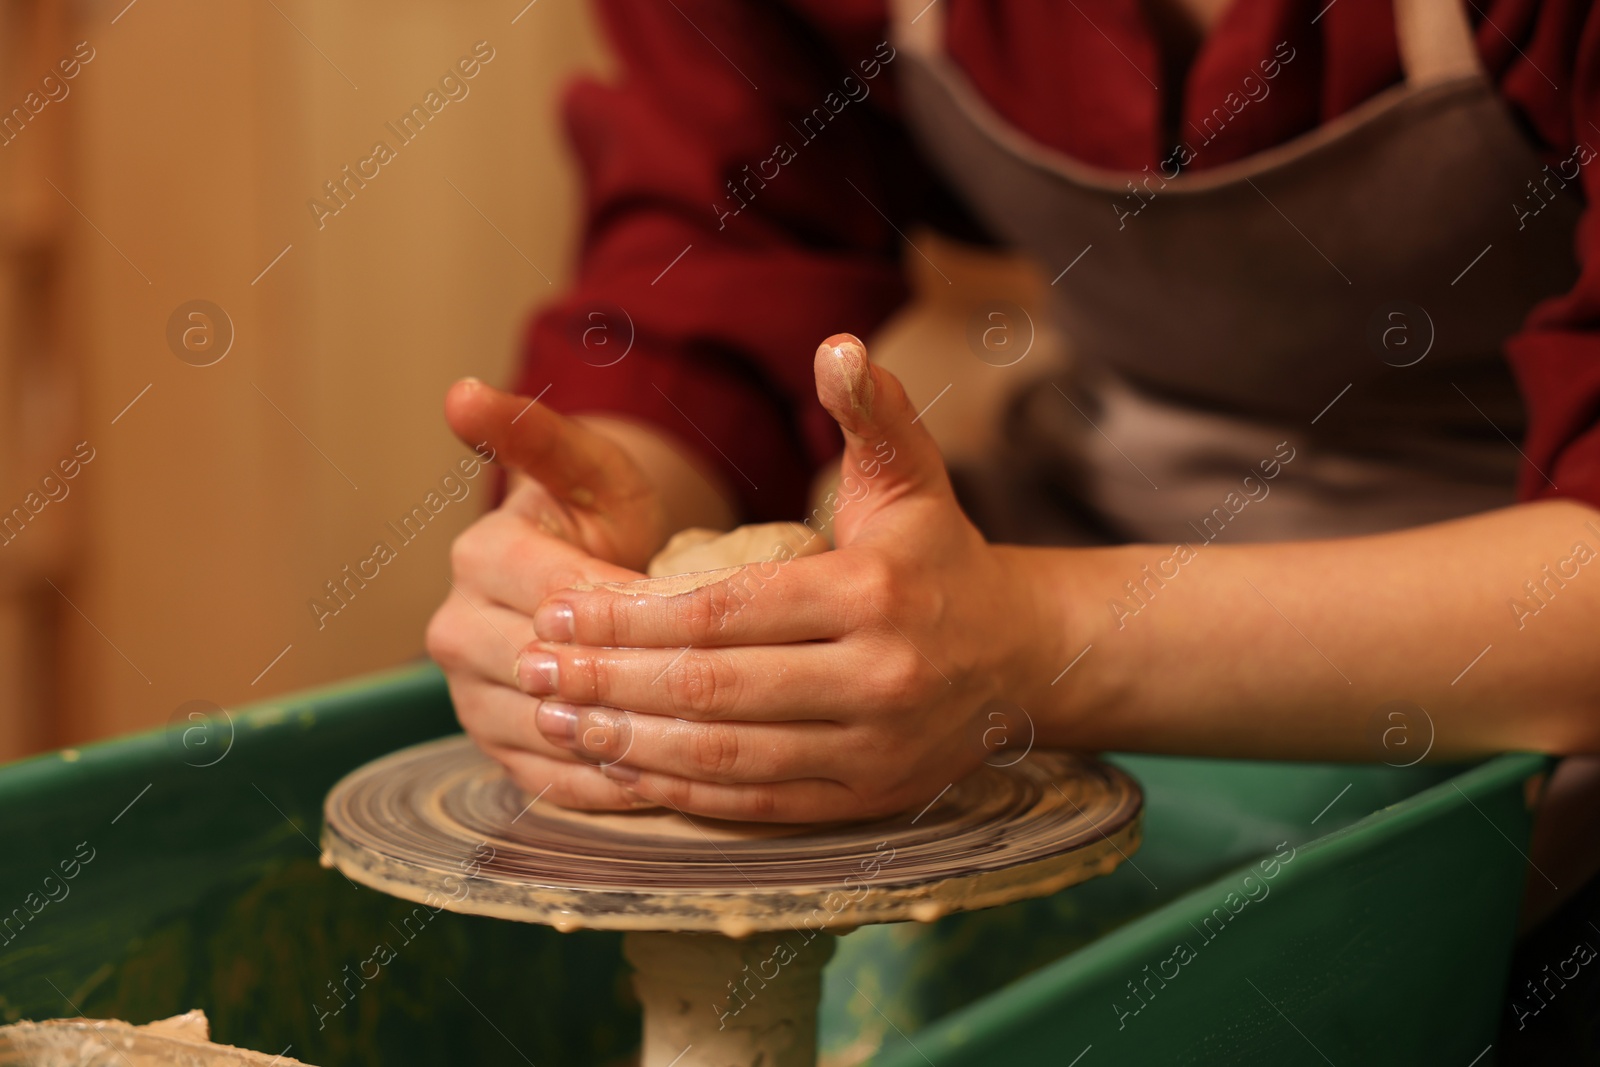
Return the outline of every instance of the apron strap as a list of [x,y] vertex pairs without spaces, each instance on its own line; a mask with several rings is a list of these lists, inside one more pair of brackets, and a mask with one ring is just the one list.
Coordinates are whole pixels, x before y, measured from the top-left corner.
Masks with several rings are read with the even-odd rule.
[[934,59],[944,50],[944,23],[943,0],[889,0],[889,32],[892,45],[897,49],[907,50],[925,59]]
[[1420,88],[1463,78],[1483,75],[1474,36],[1461,0],[1394,0],[1397,39],[1400,57],[1407,84],[1413,88]]
[[[1407,85],[1419,88],[1483,73],[1476,46],[1462,0],[1394,0],[1397,43]],[[944,0],[889,0],[891,42],[927,59],[941,55],[944,46]],[[1251,0],[1233,0],[1240,4]]]

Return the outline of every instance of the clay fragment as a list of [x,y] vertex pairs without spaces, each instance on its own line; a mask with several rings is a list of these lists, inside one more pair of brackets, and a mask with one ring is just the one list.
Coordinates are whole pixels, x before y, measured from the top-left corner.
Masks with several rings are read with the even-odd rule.
[[309,1067],[301,1061],[281,1055],[272,1056],[209,1041],[209,1022],[202,1011],[192,1010],[180,1015],[138,1026],[119,1020],[60,1019],[0,1026],[0,1063],[31,1067]]

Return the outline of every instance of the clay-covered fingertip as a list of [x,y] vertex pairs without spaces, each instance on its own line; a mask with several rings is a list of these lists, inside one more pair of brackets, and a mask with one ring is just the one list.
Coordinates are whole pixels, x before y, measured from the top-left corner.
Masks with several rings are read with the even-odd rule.
[[815,368],[819,397],[827,408],[837,416],[846,410],[861,418],[870,417],[875,392],[870,364],[864,344],[851,333],[839,333],[828,337],[819,347],[816,354]]

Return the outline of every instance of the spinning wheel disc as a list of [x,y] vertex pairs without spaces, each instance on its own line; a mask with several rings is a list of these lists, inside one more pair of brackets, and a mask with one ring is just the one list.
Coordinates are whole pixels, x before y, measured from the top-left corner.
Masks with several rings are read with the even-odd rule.
[[841,928],[911,919],[928,922],[952,911],[972,910],[1051,893],[1113,869],[1139,845],[1142,796],[1135,782],[1119,770],[1085,755],[1041,751],[1006,769],[985,766],[951,787],[925,809],[867,823],[799,826],[728,823],[654,810],[621,814],[579,813],[532,801],[465,737],[457,736],[405,749],[353,771],[332,790],[325,803],[324,861],[359,883],[437,908],[571,928],[715,932],[737,937],[768,930]]

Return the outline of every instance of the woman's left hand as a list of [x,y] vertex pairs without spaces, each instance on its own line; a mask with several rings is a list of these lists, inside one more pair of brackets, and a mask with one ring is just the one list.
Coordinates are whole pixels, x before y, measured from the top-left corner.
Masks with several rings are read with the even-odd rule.
[[839,486],[823,507],[833,512],[837,551],[789,559],[786,551],[687,592],[663,596],[647,582],[557,591],[535,611],[536,642],[522,651],[517,672],[522,689],[543,699],[536,721],[547,738],[595,762],[644,799],[708,817],[790,822],[867,818],[928,802],[983,761],[998,742],[1022,743],[1030,731],[1015,700],[1036,689],[1058,655],[1055,628],[1042,625],[1022,553],[989,545],[957,506],[941,456],[895,377],[871,364],[856,338],[840,334],[823,343],[814,362],[819,398],[843,428],[846,443]]

